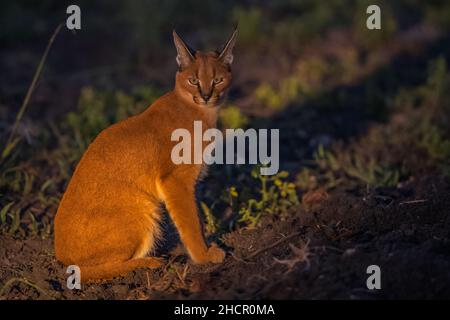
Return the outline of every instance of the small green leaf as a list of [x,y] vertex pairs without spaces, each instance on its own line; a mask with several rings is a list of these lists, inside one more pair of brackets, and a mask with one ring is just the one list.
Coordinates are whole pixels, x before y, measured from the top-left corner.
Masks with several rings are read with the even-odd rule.
[[4,159],[9,156],[9,155],[16,146],[20,140],[20,137],[14,138],[11,142],[6,145],[2,153],[2,157],[0,158]]
[[4,206],[0,212],[0,218],[1,224],[4,224],[6,221],[6,216],[8,212],[8,211],[14,203],[14,201],[11,202]]

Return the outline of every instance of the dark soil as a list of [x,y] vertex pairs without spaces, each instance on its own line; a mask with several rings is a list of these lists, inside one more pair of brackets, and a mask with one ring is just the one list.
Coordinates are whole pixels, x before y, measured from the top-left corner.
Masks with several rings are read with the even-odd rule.
[[[34,285],[12,280],[3,291],[5,299],[168,299],[305,299],[385,299],[450,298],[450,243],[449,239],[450,227],[450,181],[430,176],[406,183],[400,188],[384,188],[366,195],[362,190],[352,191],[338,190],[332,193],[324,200],[309,204],[308,209],[300,209],[284,220],[266,218],[261,227],[253,230],[240,230],[225,235],[222,242],[228,253],[225,262],[219,265],[196,266],[188,262],[180,246],[172,250],[167,256],[168,264],[161,270],[138,270],[124,277],[98,283],[89,283],[82,286],[82,290],[68,290],[64,276],[65,268],[54,260],[52,240],[30,239],[18,241],[4,235],[0,240],[0,254],[2,261],[1,279],[25,278]],[[369,265],[378,265],[381,269],[382,289],[369,291],[366,286],[367,275],[366,270]],[[290,245],[300,248],[306,255],[296,255]],[[275,245],[277,240],[289,237]]]

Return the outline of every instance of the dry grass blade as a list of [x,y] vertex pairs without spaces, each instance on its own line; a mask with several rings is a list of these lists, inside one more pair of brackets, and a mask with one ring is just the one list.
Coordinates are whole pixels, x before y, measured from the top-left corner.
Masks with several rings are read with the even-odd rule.
[[295,237],[301,234],[303,232],[295,232],[281,239],[280,239],[269,246],[257,250],[248,256],[246,259],[251,259],[260,254],[281,244],[286,241]]
[[178,278],[181,282],[184,287],[185,285],[185,280],[189,266],[189,264],[186,264],[184,268],[182,273],[179,272],[178,268],[174,267],[176,266],[173,267],[178,277]]
[[10,134],[5,147],[2,153],[2,159],[6,157],[18,142],[14,137],[17,130],[18,125],[23,116],[36,85],[46,60],[51,47],[57,35],[62,28],[63,24],[59,24],[56,28],[51,37],[47,45],[43,55],[40,60],[37,68],[35,72],[31,83],[28,89],[24,99],[17,115]]
[[275,262],[281,264],[286,265],[288,269],[287,269],[286,273],[288,273],[292,271],[298,263],[302,263],[305,262],[306,264],[306,269],[309,269],[310,266],[309,257],[311,254],[309,247],[310,240],[309,240],[300,248],[299,248],[295,246],[291,243],[289,245],[293,254],[293,258],[289,259],[279,260],[281,259],[274,258]]
[[400,205],[411,204],[415,204],[424,203],[428,201],[427,199],[418,199],[416,200],[404,201],[400,203]]

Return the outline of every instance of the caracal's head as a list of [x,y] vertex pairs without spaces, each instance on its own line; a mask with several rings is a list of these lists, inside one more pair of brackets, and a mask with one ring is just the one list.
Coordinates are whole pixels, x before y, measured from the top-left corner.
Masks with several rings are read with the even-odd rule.
[[221,51],[208,52],[192,51],[189,47],[178,35],[174,30],[173,36],[177,54],[176,60],[179,67],[176,77],[175,92],[184,99],[197,105],[205,107],[212,107],[219,106],[224,99],[231,82],[231,66],[233,59],[233,54],[232,52],[235,42],[237,31],[235,29],[231,36]]

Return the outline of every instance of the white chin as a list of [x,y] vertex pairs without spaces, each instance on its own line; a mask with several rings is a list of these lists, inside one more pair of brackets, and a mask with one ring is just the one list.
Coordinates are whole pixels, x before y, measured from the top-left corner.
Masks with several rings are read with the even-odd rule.
[[210,103],[203,101],[195,101],[196,103],[200,105],[205,106],[213,105],[213,104],[209,102]]
[[194,102],[198,105],[209,107],[213,107],[216,106],[218,101],[211,102],[213,101],[206,102],[201,100],[193,99]]

